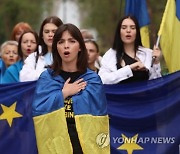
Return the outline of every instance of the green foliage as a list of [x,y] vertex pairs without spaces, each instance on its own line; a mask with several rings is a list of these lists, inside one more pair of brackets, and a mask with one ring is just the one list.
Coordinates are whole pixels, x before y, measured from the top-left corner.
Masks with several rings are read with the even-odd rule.
[[114,35],[114,32],[116,27],[116,23],[117,23],[119,18],[120,18],[124,3],[120,3],[124,1],[120,0],[78,0],[81,12],[82,20],[83,18],[81,27],[84,28],[89,29],[87,28],[92,29],[92,28],[96,30],[98,34],[98,38],[97,38],[99,46],[100,44],[101,53],[104,53],[110,47],[111,47]]
[[151,20],[150,27],[150,34],[151,42],[151,46],[152,48],[155,43],[157,39],[157,34],[160,27],[161,22],[162,18],[165,8],[167,0],[158,0],[158,2],[155,0],[147,0],[147,4],[150,17],[150,22]]
[[[100,44],[100,48],[103,54],[108,48],[112,47],[112,43],[116,26],[117,23],[120,17],[124,15],[124,12],[125,0],[78,0],[81,12],[82,20],[83,21],[81,27],[84,28],[96,29],[96,30],[98,34],[98,43]],[[157,32],[158,32],[162,17],[165,8],[166,2],[168,0],[147,0],[147,4],[151,22],[150,29],[151,46],[152,48],[155,42],[156,42],[157,36]]]
[[26,22],[28,22],[32,27],[34,29],[38,31],[39,29],[39,25],[43,16],[43,12],[52,10],[46,8],[51,8],[53,1],[54,0],[1,0],[0,3],[0,28],[0,43],[4,42],[5,40],[10,39],[11,32],[14,25],[21,21]]

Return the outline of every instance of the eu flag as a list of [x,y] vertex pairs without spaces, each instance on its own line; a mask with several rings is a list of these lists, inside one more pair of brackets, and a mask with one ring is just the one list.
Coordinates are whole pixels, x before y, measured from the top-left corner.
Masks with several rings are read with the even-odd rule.
[[180,72],[177,72],[170,75],[161,78],[140,83],[135,83],[120,85],[106,85],[106,94],[108,101],[108,113],[110,117],[110,128],[111,150],[111,154],[175,154],[179,154],[180,134],[180,113],[179,115],[180,107]]
[[33,97],[35,85],[36,82],[29,82],[25,83],[21,83],[11,84],[0,85],[0,153],[3,154],[37,154],[36,142],[33,123],[31,111],[31,105]]

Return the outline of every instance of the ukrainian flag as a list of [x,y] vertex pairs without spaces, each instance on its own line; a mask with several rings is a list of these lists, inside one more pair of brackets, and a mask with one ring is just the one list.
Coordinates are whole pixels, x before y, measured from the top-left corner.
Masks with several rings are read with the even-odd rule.
[[147,11],[146,0],[126,0],[125,9],[125,14],[128,15],[130,14],[135,16],[137,19],[141,29],[140,30],[142,43],[143,45],[144,46],[149,48],[150,46],[149,34],[149,30],[148,26],[150,23],[150,21],[149,16]]
[[163,54],[169,71],[170,73],[180,70],[180,61],[179,63],[180,55],[180,14],[180,0],[168,0],[166,6],[164,14],[162,20],[159,32],[158,31],[158,36],[160,36],[160,43]]
[[[61,76],[53,76],[53,73],[51,69],[49,69],[42,73],[37,83],[37,88],[35,92],[35,98],[33,104],[33,117],[35,128],[38,150],[39,154],[72,154],[72,147],[68,131],[66,119],[65,115],[64,100],[62,93],[62,89],[65,81]],[[110,154],[109,137],[109,119],[107,115],[107,104],[104,89],[99,76],[95,73],[88,69],[86,73],[79,78],[83,78],[87,83],[86,89],[77,94],[72,96],[73,108],[75,116],[75,121],[78,135],[82,149],[85,154]]]

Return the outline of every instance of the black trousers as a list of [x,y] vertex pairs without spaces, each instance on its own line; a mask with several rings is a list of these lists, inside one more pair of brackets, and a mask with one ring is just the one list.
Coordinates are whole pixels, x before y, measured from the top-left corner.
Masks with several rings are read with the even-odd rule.
[[70,139],[72,144],[73,150],[73,154],[83,154],[83,153],[80,143],[77,132],[76,127],[76,125],[74,124],[67,124],[68,128],[68,132],[70,136]]

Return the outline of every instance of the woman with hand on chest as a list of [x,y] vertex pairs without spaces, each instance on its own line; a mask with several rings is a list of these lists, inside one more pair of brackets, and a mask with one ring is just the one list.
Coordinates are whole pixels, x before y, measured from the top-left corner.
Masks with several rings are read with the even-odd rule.
[[[33,116],[38,148],[39,154],[49,153],[49,149],[53,153],[81,154],[83,153],[87,154],[94,153],[110,153],[109,140],[109,122],[107,114],[107,104],[103,85],[99,76],[93,71],[88,68],[88,59],[87,52],[83,38],[78,28],[71,24],[62,24],[57,30],[54,36],[52,45],[53,63],[50,68],[43,72],[37,82],[33,105]],[[101,134],[103,134],[103,142],[101,145]]]
[[143,47],[141,42],[140,29],[137,20],[132,16],[126,16],[120,20],[117,26],[117,28],[115,34],[113,45],[113,47],[108,50],[103,57],[102,62],[102,66],[100,69],[99,74],[104,84],[108,84],[129,83],[141,81],[158,78],[162,76],[161,75],[160,61],[159,61],[161,53],[160,48],[156,47],[152,50],[148,48]]

